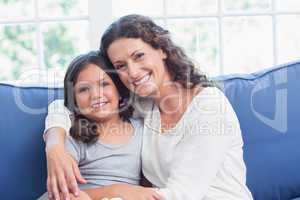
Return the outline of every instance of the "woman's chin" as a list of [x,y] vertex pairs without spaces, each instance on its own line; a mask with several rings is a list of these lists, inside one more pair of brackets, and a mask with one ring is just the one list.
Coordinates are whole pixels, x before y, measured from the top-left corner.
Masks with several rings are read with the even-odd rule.
[[152,86],[147,85],[145,86],[140,87],[134,89],[136,90],[134,92],[141,97],[155,97],[155,96],[157,92],[156,88]]
[[156,93],[156,91],[154,90],[145,90],[141,91],[135,93],[141,97],[155,97]]

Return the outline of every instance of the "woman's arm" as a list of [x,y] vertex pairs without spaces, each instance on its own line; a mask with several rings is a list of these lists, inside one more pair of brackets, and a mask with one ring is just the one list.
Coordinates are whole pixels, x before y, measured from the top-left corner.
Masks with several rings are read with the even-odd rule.
[[90,196],[92,200],[98,200],[104,198],[109,198],[107,199],[114,198],[120,198],[123,200],[160,200],[160,196],[156,193],[156,189],[154,188],[149,188],[145,187],[126,184],[113,184],[113,185],[101,187],[102,188],[85,189],[84,191]]
[[66,151],[64,145],[65,137],[69,128],[71,124],[70,117],[69,118],[70,112],[64,106],[62,100],[56,100],[49,105],[48,109],[48,113],[45,124],[46,124],[45,129],[44,137],[46,145],[47,170],[48,172],[47,185],[47,189],[49,194],[49,198],[55,198],[56,200],[60,200],[60,191],[65,199],[70,199],[69,192],[70,190],[77,197],[79,193],[79,191],[76,179],[77,180],[82,183],[85,183],[85,181],[80,174],[79,170],[77,165],[71,157]]

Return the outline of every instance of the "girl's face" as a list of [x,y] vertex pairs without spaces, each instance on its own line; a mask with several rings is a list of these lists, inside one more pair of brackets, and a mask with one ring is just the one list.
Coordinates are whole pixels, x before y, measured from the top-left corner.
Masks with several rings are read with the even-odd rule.
[[77,106],[82,114],[88,118],[92,119],[96,121],[105,121],[109,120],[113,117],[119,116],[118,112],[119,106],[119,96],[118,91],[115,85],[110,77],[98,66],[94,64],[89,64],[81,71],[80,71],[76,80],[74,88],[75,90],[75,98]]
[[140,39],[128,38],[121,38],[114,41],[109,47],[107,51],[110,60],[114,66],[117,71],[119,76],[122,81],[130,90],[143,97],[159,95],[159,91],[163,85],[171,80],[170,75],[167,70],[164,61],[167,57],[165,53],[160,49],[155,49],[150,45],[144,42]]

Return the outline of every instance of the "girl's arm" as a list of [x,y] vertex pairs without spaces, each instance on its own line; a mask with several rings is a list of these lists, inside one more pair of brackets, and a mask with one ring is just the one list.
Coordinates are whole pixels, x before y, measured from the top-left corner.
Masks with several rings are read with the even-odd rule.
[[59,193],[61,192],[64,199],[69,200],[70,198],[69,193],[69,189],[76,197],[79,193],[79,191],[76,179],[77,180],[82,183],[85,183],[85,181],[82,177],[77,166],[77,165],[71,157],[66,151],[64,145],[65,137],[71,125],[71,121],[69,116],[70,112],[65,108],[63,104],[63,100],[56,100],[49,105],[48,110],[48,114],[45,123],[45,130],[44,137],[46,145],[47,171],[48,171],[47,184],[47,188],[50,198],[54,198],[57,200],[62,200]]

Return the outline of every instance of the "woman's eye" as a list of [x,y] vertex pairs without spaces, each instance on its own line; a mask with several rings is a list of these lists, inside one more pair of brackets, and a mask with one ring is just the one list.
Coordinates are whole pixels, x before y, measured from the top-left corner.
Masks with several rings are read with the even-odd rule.
[[117,70],[124,69],[125,68],[125,64],[121,64],[119,65],[115,65],[115,67]]
[[146,54],[142,53],[137,53],[135,57],[137,58],[135,59],[139,59],[141,58]]

